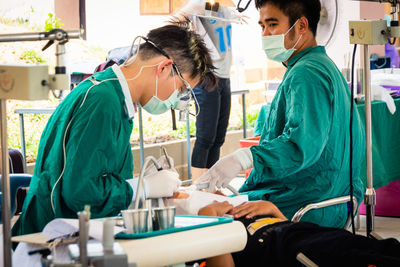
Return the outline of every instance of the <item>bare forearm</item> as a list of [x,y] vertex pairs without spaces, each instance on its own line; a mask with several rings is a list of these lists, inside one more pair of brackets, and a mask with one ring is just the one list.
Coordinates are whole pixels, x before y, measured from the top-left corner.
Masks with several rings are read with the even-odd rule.
[[217,212],[213,207],[207,206],[202,208],[198,211],[198,215],[203,216],[217,216]]
[[209,258],[206,261],[207,264],[205,265],[208,267],[233,267],[235,266],[232,255],[230,254],[224,254],[222,255],[221,255]]
[[279,208],[275,206],[275,208],[272,213],[272,216],[283,220],[288,220],[284,215],[279,209]]
[[[212,267],[234,267],[235,265],[231,254],[224,254],[218,256],[212,257],[207,259],[207,265],[205,266]],[[198,211],[198,215],[203,216],[218,216],[218,206],[213,205],[209,205],[207,206],[202,208]]]

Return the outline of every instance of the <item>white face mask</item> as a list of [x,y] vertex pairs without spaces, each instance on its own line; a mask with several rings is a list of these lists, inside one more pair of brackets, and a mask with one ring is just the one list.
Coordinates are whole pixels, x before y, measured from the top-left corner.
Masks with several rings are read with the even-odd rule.
[[302,37],[302,35],[300,35],[300,36],[295,44],[292,49],[286,49],[284,43],[285,36],[291,31],[296,24],[297,24],[298,20],[293,24],[293,25],[285,34],[281,34],[268,36],[263,36],[262,39],[262,47],[268,59],[273,60],[279,62],[283,62],[287,61],[296,49],[295,48]]
[[[174,65],[173,72],[175,76],[175,70],[178,75],[182,80],[187,88],[186,92],[180,93],[176,88],[176,81],[174,76],[174,87],[175,85],[174,91],[168,99],[164,101],[160,100],[157,96],[158,86],[158,76],[156,76],[156,95],[151,98],[143,107],[147,111],[152,114],[160,114],[165,113],[168,109],[172,108],[178,110],[189,110],[190,106],[190,100],[194,99],[197,109],[195,116],[197,117],[200,111],[200,107],[196,98],[189,84],[183,77],[179,70]],[[139,40],[139,44],[137,49],[134,55],[126,60],[123,64],[123,66],[127,67],[135,62],[139,53],[140,45],[140,40],[145,38],[141,36],[137,36],[134,40],[131,46],[129,55],[131,55],[133,50],[134,45],[138,39]],[[142,72],[143,68],[150,67],[159,66],[162,62],[154,65],[150,65],[142,66],[138,74],[134,77],[126,80],[133,80],[139,77]],[[153,46],[157,46],[151,42],[150,42]]]
[[164,100],[159,99],[157,95],[158,91],[158,75],[156,75],[156,87],[155,94],[143,107],[145,110],[151,114],[156,115],[164,113],[168,111],[169,109],[174,108],[177,106],[180,100],[180,96],[179,92],[176,88],[175,71],[172,69],[173,78],[174,82],[174,90],[173,92],[168,99]]

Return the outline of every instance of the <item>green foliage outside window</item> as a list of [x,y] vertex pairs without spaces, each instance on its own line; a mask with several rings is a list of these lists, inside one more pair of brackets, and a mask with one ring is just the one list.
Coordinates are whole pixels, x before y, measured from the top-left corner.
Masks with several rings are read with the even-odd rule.
[[54,29],[61,28],[64,24],[62,23],[60,18],[58,18],[54,15],[50,13],[49,12],[48,17],[45,22],[45,28],[44,26],[45,31],[50,31]]
[[25,61],[25,63],[35,63],[37,64],[46,62],[41,56],[41,55],[34,50],[24,50],[19,58]]

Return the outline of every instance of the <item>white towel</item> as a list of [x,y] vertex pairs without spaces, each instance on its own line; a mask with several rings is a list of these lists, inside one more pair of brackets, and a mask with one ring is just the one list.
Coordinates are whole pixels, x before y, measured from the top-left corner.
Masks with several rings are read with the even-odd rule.
[[243,203],[248,201],[248,195],[242,195],[233,197],[229,197],[215,194],[211,193],[193,190],[185,190],[190,196],[186,199],[166,199],[166,205],[171,206],[176,206],[176,215],[197,215],[199,210],[204,207],[216,201],[222,202],[227,201],[235,207]]

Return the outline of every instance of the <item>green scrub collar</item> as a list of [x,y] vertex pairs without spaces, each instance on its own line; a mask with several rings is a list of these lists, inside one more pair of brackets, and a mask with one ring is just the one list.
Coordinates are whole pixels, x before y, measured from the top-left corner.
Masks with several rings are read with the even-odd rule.
[[326,53],[325,48],[324,46],[313,46],[308,48],[307,48],[301,51],[295,55],[288,61],[287,68],[293,67],[299,59],[303,57],[304,55],[310,53],[308,52],[315,51],[321,53]]

